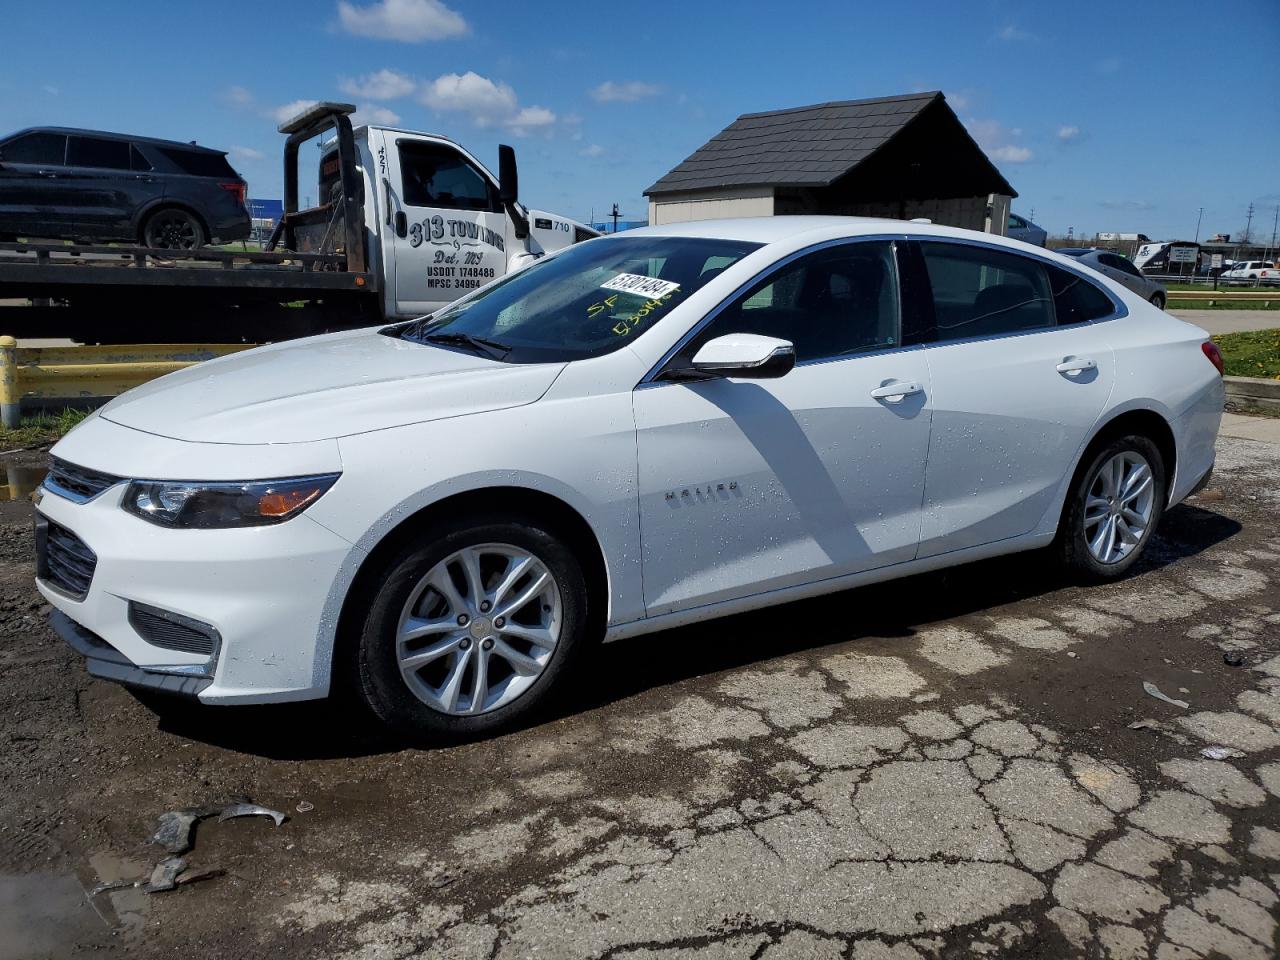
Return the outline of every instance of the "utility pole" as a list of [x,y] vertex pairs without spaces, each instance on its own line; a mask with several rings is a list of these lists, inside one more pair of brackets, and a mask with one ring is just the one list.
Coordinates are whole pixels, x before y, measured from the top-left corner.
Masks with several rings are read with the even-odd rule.
[[621,215],[619,211],[618,205],[615,201],[613,205],[611,214],[613,222],[613,233],[618,233],[618,222]]
[[1247,247],[1251,242],[1251,224],[1254,213],[1254,204],[1251,202],[1248,208],[1246,225],[1242,242]]
[[1031,222],[1035,223],[1035,218],[1036,208],[1032,207],[1028,218]]
[[1198,238],[1201,226],[1204,208],[1200,207],[1197,221],[1197,225],[1195,235],[1195,242],[1198,242]]
[[1280,204],[1275,207],[1275,214],[1273,218],[1273,231],[1268,249],[1264,258],[1269,259],[1272,251],[1276,248],[1278,228],[1280,228]]

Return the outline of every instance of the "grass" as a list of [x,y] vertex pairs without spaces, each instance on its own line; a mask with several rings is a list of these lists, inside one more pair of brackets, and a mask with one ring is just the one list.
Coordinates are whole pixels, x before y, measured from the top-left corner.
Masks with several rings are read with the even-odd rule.
[[23,418],[17,428],[0,428],[0,451],[5,451],[35,447],[53,443],[88,416],[89,411],[83,410],[65,409],[56,413],[43,413]]
[[1171,293],[1165,309],[1172,310],[1219,310],[1280,311],[1280,294],[1266,306],[1261,302],[1237,301],[1216,301],[1212,303],[1198,300],[1178,300],[1176,293]]
[[1234,376],[1280,379],[1280,328],[1267,330],[1230,333],[1212,337],[1223,355],[1226,374]]

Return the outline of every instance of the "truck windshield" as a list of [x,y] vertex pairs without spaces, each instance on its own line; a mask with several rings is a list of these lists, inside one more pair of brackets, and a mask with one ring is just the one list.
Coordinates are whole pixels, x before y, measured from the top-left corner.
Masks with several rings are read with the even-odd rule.
[[637,236],[603,238],[580,244],[509,277],[423,321],[397,329],[401,338],[481,353],[515,363],[553,362],[596,357],[613,351],[645,333],[657,321],[724,270],[761,246],[757,243],[703,238]]

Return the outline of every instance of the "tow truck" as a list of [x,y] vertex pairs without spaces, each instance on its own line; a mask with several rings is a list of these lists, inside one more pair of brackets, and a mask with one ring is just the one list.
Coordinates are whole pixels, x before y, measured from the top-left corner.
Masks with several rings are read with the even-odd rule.
[[[500,144],[498,177],[461,145],[442,136],[377,125],[352,126],[353,104],[320,102],[279,126],[284,145],[284,213],[262,251],[198,248],[190,250],[44,242],[0,243],[0,304],[0,332],[18,336],[66,337],[95,343],[272,340],[425,315],[497,277],[519,269],[549,253],[599,235],[596,230],[564,216],[527,208],[520,202],[515,151]],[[299,209],[299,147],[312,139],[320,144],[317,206]]]

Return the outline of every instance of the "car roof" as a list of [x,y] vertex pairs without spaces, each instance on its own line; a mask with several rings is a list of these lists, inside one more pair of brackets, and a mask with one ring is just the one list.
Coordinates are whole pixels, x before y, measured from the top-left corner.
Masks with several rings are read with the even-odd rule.
[[1056,252],[1062,254],[1077,257],[1083,256],[1088,254],[1100,252],[1097,248],[1069,247],[1057,248]]
[[691,221],[632,229],[614,236],[686,237],[743,241],[767,244],[808,240],[815,243],[846,238],[881,235],[899,236],[905,234],[922,237],[976,241],[1071,262],[1054,251],[1000,235],[924,222],[884,218],[840,216],[784,216],[732,219]]
[[6,140],[32,133],[50,133],[66,135],[88,136],[147,144],[159,147],[182,149],[186,151],[222,155],[226,156],[226,151],[219,150],[188,142],[175,141],[157,138],[81,128],[59,127],[32,127],[19,130],[5,138]]

